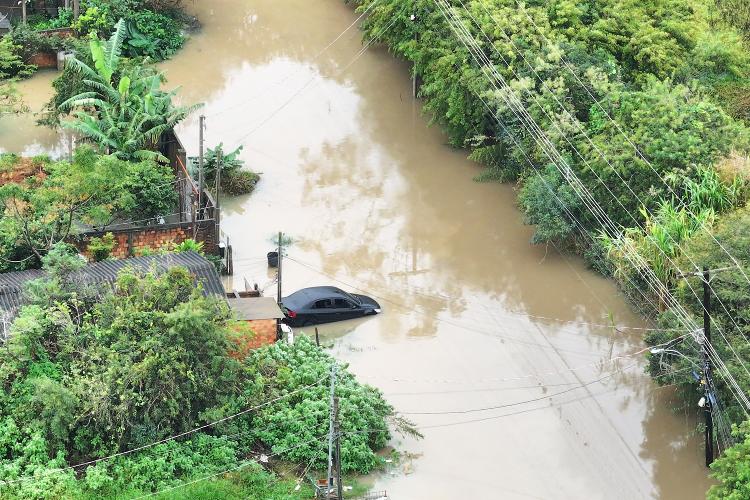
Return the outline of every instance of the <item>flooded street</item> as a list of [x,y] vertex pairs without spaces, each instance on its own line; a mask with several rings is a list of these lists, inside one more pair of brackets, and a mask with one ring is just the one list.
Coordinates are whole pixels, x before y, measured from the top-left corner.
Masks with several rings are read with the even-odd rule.
[[[633,312],[612,283],[587,270],[581,261],[529,243],[531,232],[516,208],[512,186],[472,181],[481,170],[460,151],[449,148],[437,127],[429,127],[419,102],[412,99],[408,67],[379,47],[362,51],[361,34],[354,26],[324,51],[357,17],[350,7],[338,0],[226,0],[190,4],[204,27],[173,60],[162,64],[171,87],[180,86],[183,103],[205,102],[208,148],[223,140],[226,151],[241,144],[247,165],[263,177],[252,196],[222,200],[222,230],[232,238],[235,274],[228,284],[242,290],[244,279],[276,293],[264,258],[278,230],[294,238],[283,265],[284,294],[305,286],[329,284],[377,298],[384,312],[377,317],[320,327],[321,340],[363,380],[381,389],[399,412],[420,426],[423,440],[395,436],[394,445],[403,453],[401,466],[371,478],[374,489],[387,490],[392,499],[505,499],[704,498],[709,483],[693,418],[670,410],[679,403],[669,388],[656,389],[644,371],[642,330],[606,328],[611,323],[640,329],[648,326]],[[46,151],[65,155],[67,142],[46,129],[34,129],[31,116],[0,120],[0,149],[31,154]],[[44,73],[20,86],[35,110],[49,97],[52,75]],[[182,124],[179,134],[193,156],[198,150],[198,114]]]

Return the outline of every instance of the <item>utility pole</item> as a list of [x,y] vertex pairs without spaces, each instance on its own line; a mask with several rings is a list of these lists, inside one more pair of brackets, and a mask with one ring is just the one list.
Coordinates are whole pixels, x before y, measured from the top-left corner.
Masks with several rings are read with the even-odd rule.
[[328,464],[327,477],[326,500],[330,498],[330,494],[333,486],[334,477],[333,476],[333,470],[334,461],[333,457],[334,453],[334,435],[336,430],[335,417],[336,404],[335,389],[337,365],[333,362],[331,369],[330,396],[329,429],[329,441]]
[[25,25],[27,24],[27,8],[26,4],[27,0],[21,0],[22,20],[22,24]]
[[338,419],[339,402],[338,397],[334,397],[334,421],[335,443],[334,451],[335,455],[336,484],[337,488],[337,500],[343,500],[343,487],[341,479],[341,472],[340,439],[341,434],[340,430],[339,417]]
[[221,172],[223,165],[222,149],[218,149],[216,153],[216,163],[215,186],[216,197],[215,200],[215,212],[216,236],[217,240],[220,240],[220,210]]
[[283,258],[282,251],[282,237],[283,233],[279,231],[278,236],[278,246],[277,250],[278,254],[277,277],[277,303],[280,304],[282,299],[282,262]]
[[711,307],[710,280],[710,274],[708,268],[704,266],[703,271],[703,346],[704,394],[705,402],[704,406],[705,418],[705,454],[706,466],[710,466],[714,459],[713,442],[713,432],[712,411],[710,383],[711,379],[711,367],[709,354],[711,345],[710,323]]
[[80,12],[80,0],[73,0],[73,14],[74,20],[77,20],[79,16]]
[[205,116],[201,115],[199,119],[199,151],[198,174],[198,209],[202,211],[203,207],[202,201],[204,186],[204,138],[205,120]]
[[[413,74],[412,77],[412,88],[413,98],[416,98],[418,93],[416,62],[414,62],[412,69]],[[415,14],[411,14],[410,19],[414,25],[416,23],[417,17]],[[415,29],[414,39],[417,44],[419,40],[418,35],[418,31]]]
[[191,219],[193,231],[192,232],[193,236],[193,240],[197,240],[197,209],[198,205],[197,205],[195,193],[194,194],[191,189]]

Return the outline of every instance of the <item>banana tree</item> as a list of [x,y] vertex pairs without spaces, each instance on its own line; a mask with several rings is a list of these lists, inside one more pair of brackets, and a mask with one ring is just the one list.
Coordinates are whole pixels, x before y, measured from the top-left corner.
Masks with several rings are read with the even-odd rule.
[[64,101],[59,107],[62,112],[72,112],[73,120],[63,122],[62,126],[80,134],[84,140],[94,143],[108,153],[125,160],[139,160],[150,159],[166,161],[165,157],[154,149],[161,134],[176,125],[198,106],[176,106],[171,102],[178,90],[164,91],[160,87],[165,81],[163,74],[148,66],[125,64],[121,51],[126,29],[124,21],[120,19],[114,32],[108,41],[102,41],[93,33],[89,45],[94,67],[74,57],[68,64],[83,75],[83,84],[89,89]]

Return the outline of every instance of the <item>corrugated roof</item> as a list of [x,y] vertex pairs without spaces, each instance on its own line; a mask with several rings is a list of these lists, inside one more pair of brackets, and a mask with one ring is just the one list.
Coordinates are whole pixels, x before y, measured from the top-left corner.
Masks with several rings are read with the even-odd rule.
[[[185,267],[194,275],[196,284],[201,283],[204,295],[212,295],[225,296],[225,291],[219,276],[213,264],[196,252],[191,251],[162,255],[148,256],[116,260],[110,260],[89,264],[71,276],[73,280],[82,284],[113,284],[120,270],[127,267],[146,272],[154,269],[160,274],[172,267],[179,266]],[[15,317],[18,309],[24,303],[23,294],[26,283],[35,279],[44,278],[47,272],[40,270],[28,270],[24,271],[0,274],[0,311],[7,320]]]
[[284,315],[273,297],[248,297],[244,298],[227,298],[228,302],[236,318],[240,320],[283,319]]

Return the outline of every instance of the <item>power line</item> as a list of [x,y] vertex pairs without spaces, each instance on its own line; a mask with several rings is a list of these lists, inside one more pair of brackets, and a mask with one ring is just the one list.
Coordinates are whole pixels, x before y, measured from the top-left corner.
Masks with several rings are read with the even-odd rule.
[[[605,160],[612,170],[636,199],[645,207],[646,206],[643,202],[622,177],[606,156],[590,138],[586,132],[575,118],[559,100],[553,91],[552,92],[533,66],[528,61],[523,53],[507,34],[499,23],[498,26],[506,39],[507,39],[541,83],[550,93],[561,108],[577,126],[580,131],[586,138],[591,145],[598,153],[603,160]],[[687,204],[682,201],[658,173],[650,163],[622,131],[618,124],[614,121],[589,91],[585,85],[571,69],[566,60],[566,67],[586,90],[611,122],[616,125],[621,134],[626,138],[661,181],[671,191],[673,195],[691,215],[691,216],[697,220],[696,216],[690,209]],[[481,25],[466,7],[462,0],[459,0],[466,13],[470,16],[483,35],[485,39],[489,42],[489,46],[495,51],[518,79],[519,77],[517,73],[491,41],[482,28]],[[576,152],[581,159],[590,167],[587,160],[583,157],[577,149],[567,138],[563,131],[557,126],[556,122],[549,114],[539,103],[534,95],[527,88],[527,92],[532,96],[539,107],[544,112],[566,141]],[[745,337],[741,329],[734,318],[729,312],[718,294],[712,289],[718,301],[721,305],[725,312],[729,317],[742,338],[750,345],[750,341]],[[722,337],[738,360],[746,373],[750,376],[750,372],[736,352],[718,324],[717,329]],[[600,181],[641,230],[645,232],[645,230],[635,218],[629,213],[618,199],[601,180],[595,170],[591,169]],[[739,263],[720,243],[707,228],[705,224],[701,224],[701,226],[732,260],[739,268]],[[680,244],[669,234],[668,236],[673,242],[695,267],[699,268],[688,254],[684,252]],[[676,264],[673,259],[657,246],[657,248],[671,263],[676,269]],[[481,5],[485,12],[492,20],[495,17],[489,11],[486,6]],[[688,282],[688,286],[693,294],[698,298],[697,294]],[[750,285],[750,281],[740,266],[740,270]],[[721,268],[720,270],[734,269],[734,267],[729,268]],[[521,6],[529,19],[533,20]],[[544,34],[540,31],[545,40],[549,41]]]
[[[638,147],[622,129],[600,102],[591,92],[588,87],[580,78],[572,68],[568,60],[562,54],[561,59],[565,67],[587,93],[593,101],[606,117],[617,129],[619,133],[633,148],[636,153],[651,169],[669,190],[674,198],[697,220],[697,218],[690,208],[687,203],[683,202],[674,190],[655,169],[652,164],[646,157]],[[703,222],[700,226],[728,256],[750,284],[750,279],[736,258],[732,255],[726,249],[715,237]],[[553,45],[549,39],[539,27],[520,2],[516,0],[516,4],[548,44]]]
[[9,480],[4,480],[0,481],[0,486],[10,484],[31,480],[36,480],[46,475],[69,470],[76,470],[81,467],[92,465],[117,457],[127,455],[185,436],[229,420],[287,398],[293,395],[320,384],[328,377],[324,377],[315,382],[275,398],[228,416],[192,429],[157,441],[128,450],[100,458],[80,463],[75,465],[52,469],[46,469],[38,476],[30,476]]
[[[446,423],[421,426],[418,429],[423,430],[437,428],[450,427],[499,419],[511,416],[515,416],[521,414],[530,413],[535,411],[553,408],[557,408],[562,406],[568,404],[586,399],[593,398],[597,395],[591,394],[587,396],[583,396],[570,400],[559,403],[555,405],[547,405],[533,408],[520,410],[514,412],[468,420],[458,421]],[[651,392],[653,392],[674,386],[674,384],[655,387]]]
[[[618,235],[617,228],[588,190],[581,182],[533,119],[519,103],[510,98],[515,96],[503,77],[497,71],[487,57],[481,51],[464,26],[460,22],[447,3],[436,0],[438,6],[452,29],[478,64],[490,83],[506,101],[511,111],[527,129],[540,147],[563,176],[572,186],[576,194],[607,231],[607,227]],[[654,274],[650,267],[636,251],[633,255],[626,251],[624,256],[633,263],[636,269],[640,269],[655,294],[668,301],[689,331],[696,331],[695,322]],[[725,380],[730,380],[730,387],[738,401],[745,405],[745,413],[750,406],[750,402],[724,363],[719,359],[717,364],[726,371]],[[494,70],[495,78],[500,81],[506,90],[505,93],[497,88],[487,73],[490,69]],[[743,364],[730,344],[728,345],[738,359]],[[470,43],[474,50],[468,47]],[[480,60],[484,59],[484,65]]]
[[[519,344],[554,350],[582,355],[596,355],[589,351],[583,351],[542,344],[536,342],[519,339],[515,337],[499,334],[493,331],[484,330],[458,322],[436,316],[429,317],[437,322],[446,324],[469,331],[494,338],[505,340]],[[409,312],[396,312],[400,314],[407,315],[410,313],[415,313],[423,316],[427,316],[427,312],[419,309],[409,307],[383,296],[364,289],[335,277],[304,262],[288,256],[287,259],[314,271],[346,286],[371,295],[381,300],[386,301]]]
[[[223,475],[228,473],[237,471],[250,465],[257,463],[257,460],[249,460],[241,463],[240,465],[209,475],[171,487],[160,490],[136,497],[131,500],[137,500],[158,495],[194,484]],[[270,458],[316,442],[321,441],[327,437],[327,434],[295,445],[268,455],[266,456]]]
[[597,379],[577,385],[573,387],[550,394],[546,394],[538,397],[516,402],[493,406],[478,408],[460,410],[444,411],[429,411],[407,412],[399,411],[398,414],[409,415],[436,415],[459,414],[466,414],[494,410],[521,405],[546,399],[565,394],[601,382],[629,369],[638,365],[636,362],[624,368],[619,369]]
[[[304,85],[295,92],[285,101],[268,115],[259,123],[248,132],[235,141],[236,144],[240,144],[251,135],[255,133],[287,106],[307,88],[311,84],[318,78],[318,75],[314,75],[306,81]],[[348,64],[338,71],[338,74],[342,74],[359,59],[376,40],[396,22],[398,16],[394,14],[392,21],[374,37],[370,39],[360,51],[352,58]]]
[[[215,117],[227,111],[234,110],[243,105],[253,101],[266,93],[270,90],[277,88],[277,86],[295,75],[301,71],[301,69],[294,70],[296,71],[291,72],[271,85],[267,87],[257,94],[245,100],[233,104],[233,105],[218,111],[212,113],[207,116],[211,117]],[[377,0],[372,3],[347,27],[332,40],[309,61],[311,63],[318,59],[339,40],[366,15],[378,2]]]

